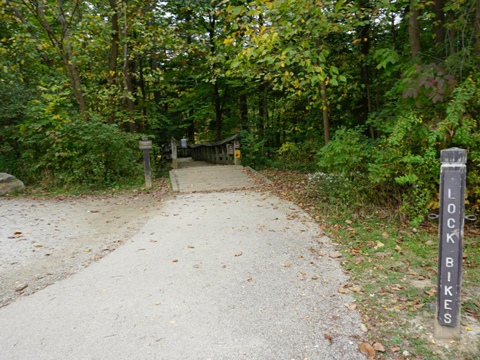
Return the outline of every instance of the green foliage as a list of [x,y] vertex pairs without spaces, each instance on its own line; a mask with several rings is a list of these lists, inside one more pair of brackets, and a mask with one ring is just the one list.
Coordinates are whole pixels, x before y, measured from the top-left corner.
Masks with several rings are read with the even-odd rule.
[[307,172],[315,170],[315,166],[314,159],[316,150],[317,151],[318,147],[314,141],[307,141],[309,140],[298,143],[290,142],[285,142],[280,148],[277,152],[278,156],[278,160],[282,165],[285,170],[291,170]]
[[120,132],[117,125],[108,125],[96,120],[86,122],[79,120],[51,123],[40,126],[33,124],[21,127],[17,136],[20,146],[21,155],[17,169],[20,176],[28,182],[57,187],[80,185],[92,187],[110,186],[114,184],[123,184],[128,182],[142,174],[139,162],[138,139],[136,135]]
[[318,152],[317,156],[318,160],[317,163],[319,170],[328,173],[333,173],[342,174],[348,177],[355,177],[358,172],[364,173],[370,154],[370,150],[367,137],[363,135],[364,129],[360,127],[350,129],[343,127],[336,131],[331,141]]
[[241,147],[242,160],[242,164],[250,166],[258,169],[265,167],[267,161],[264,155],[263,148],[265,141],[259,139],[254,133],[250,133],[246,131],[241,131],[240,135],[241,139],[242,149]]
[[331,141],[318,152],[317,157],[317,166],[320,171],[310,176],[310,180],[314,185],[313,191],[318,196],[327,200],[328,202],[345,207],[355,208],[365,206],[369,203],[376,203],[375,199],[378,198],[378,193],[376,193],[369,181],[366,170],[370,157],[371,151],[368,139],[363,133],[364,129],[360,127],[352,129],[343,127],[337,130]]

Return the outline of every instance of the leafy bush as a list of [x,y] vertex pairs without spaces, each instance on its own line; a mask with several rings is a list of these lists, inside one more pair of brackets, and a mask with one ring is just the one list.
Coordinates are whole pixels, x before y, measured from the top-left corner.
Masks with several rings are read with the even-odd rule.
[[138,139],[136,135],[120,132],[117,126],[105,124],[98,120],[87,121],[83,120],[78,121],[58,123],[53,127],[51,123],[39,128],[37,123],[22,127],[18,135],[21,151],[20,159],[23,178],[33,183],[46,182],[55,187],[64,187],[70,185],[81,185],[92,187],[126,183],[142,173],[139,162]]
[[370,157],[370,148],[368,138],[363,133],[363,128],[359,127],[351,129],[343,127],[336,131],[331,141],[318,152],[317,157],[317,164],[320,171],[327,173],[335,173],[354,178],[359,172],[364,173],[366,168],[367,163]]
[[313,141],[306,140],[300,143],[289,142],[285,142],[277,152],[279,160],[281,163],[284,169],[299,171],[313,171],[315,168],[315,164],[314,159],[317,148]]
[[310,182],[314,185],[314,189],[318,196],[331,203],[346,206],[363,206],[375,196],[371,185],[368,180],[368,175],[366,171],[371,152],[368,138],[363,133],[363,128],[348,129],[343,127],[337,130],[331,141],[317,153],[317,164],[319,172],[310,175]]

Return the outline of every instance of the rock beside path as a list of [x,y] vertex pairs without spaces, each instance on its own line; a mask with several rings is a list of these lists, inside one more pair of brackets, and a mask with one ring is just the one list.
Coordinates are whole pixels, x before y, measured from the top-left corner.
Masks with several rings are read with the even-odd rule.
[[13,193],[13,192],[22,191],[25,187],[24,183],[12,175],[11,175],[7,173],[0,173],[0,196],[2,196]]

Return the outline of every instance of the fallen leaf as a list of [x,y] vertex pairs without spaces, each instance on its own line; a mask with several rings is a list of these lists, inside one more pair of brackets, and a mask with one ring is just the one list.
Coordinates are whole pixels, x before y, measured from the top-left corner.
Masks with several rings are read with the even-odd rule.
[[340,285],[338,288],[338,292],[342,294],[347,294],[349,293],[349,289],[348,291],[345,287],[349,285],[347,284],[342,284],[344,285]]
[[338,258],[342,257],[342,254],[341,253],[337,251],[338,252],[335,252],[329,255],[331,259],[332,258]]
[[191,249],[196,248],[194,246],[190,245],[187,247]]
[[349,287],[350,290],[354,292],[358,292],[357,293],[361,290],[359,286],[353,285]]
[[436,296],[437,290],[434,288],[430,289],[429,291],[425,290],[425,293],[431,297],[432,297]]
[[290,263],[287,263],[283,266],[288,268],[292,265]]
[[377,351],[382,352],[386,352],[386,350],[384,346],[380,343],[378,342],[374,342],[373,344],[373,348]]
[[373,360],[375,357],[375,349],[370,344],[366,343],[362,343],[360,346],[360,350],[363,354],[367,356],[369,360]]
[[37,248],[39,248],[44,246],[42,244],[38,244],[38,243],[33,246]]
[[364,332],[368,332],[368,328],[363,324],[361,324],[361,326],[360,326],[362,331]]
[[17,237],[23,234],[21,233],[23,232],[19,232],[17,231],[12,234],[16,237]]
[[324,334],[325,339],[329,341],[330,344],[334,343],[333,342],[331,335],[327,334]]
[[402,252],[402,248],[398,245],[396,245],[395,248],[395,250],[400,252],[401,250]]
[[349,220],[345,220],[345,223],[349,225],[353,224],[353,221]]
[[346,307],[350,310],[355,310],[357,307],[357,305],[355,304],[348,305],[347,303]]
[[389,235],[387,232],[383,232],[382,235],[383,238],[386,239],[390,236]]
[[374,247],[375,251],[377,249],[386,246],[381,242],[377,242],[376,246]]
[[174,260],[171,261],[175,263],[178,262],[178,259],[174,259]]
[[93,213],[98,213],[101,211],[97,210],[91,210],[88,212]]
[[394,347],[390,348],[390,351],[393,352],[399,352],[400,350],[400,348],[398,347]]
[[236,257],[239,257],[243,255],[243,252],[237,252],[237,254],[236,252],[234,256]]

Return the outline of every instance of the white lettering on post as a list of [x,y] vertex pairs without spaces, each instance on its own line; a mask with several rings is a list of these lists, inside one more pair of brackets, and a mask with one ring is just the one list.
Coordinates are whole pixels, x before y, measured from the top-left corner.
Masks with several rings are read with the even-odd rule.
[[454,214],[456,212],[456,208],[455,204],[451,203],[452,204],[448,204],[447,210],[449,214]]
[[452,301],[454,300],[450,300],[446,299],[445,301],[444,299],[444,309],[447,310],[452,310],[451,306],[450,308],[450,303],[454,302]]
[[444,316],[444,321],[446,324],[450,324],[452,320],[452,318],[451,314],[447,313],[445,313]]
[[450,188],[448,190],[448,199],[455,199],[455,197],[452,197],[452,192]]
[[455,242],[453,238],[454,235],[458,235],[454,232],[452,233],[447,233],[447,237],[446,242],[449,243],[455,244]]
[[445,259],[446,263],[446,267],[449,268],[453,267],[454,265],[454,259],[450,257],[446,257]]
[[452,286],[445,286],[445,295],[448,296],[453,296],[452,291],[451,293],[451,289],[454,287]]
[[455,219],[451,218],[450,218],[448,219],[447,220],[447,227],[451,229],[455,228]]
[[451,282],[451,272],[448,272],[447,275],[447,281],[450,282]]

